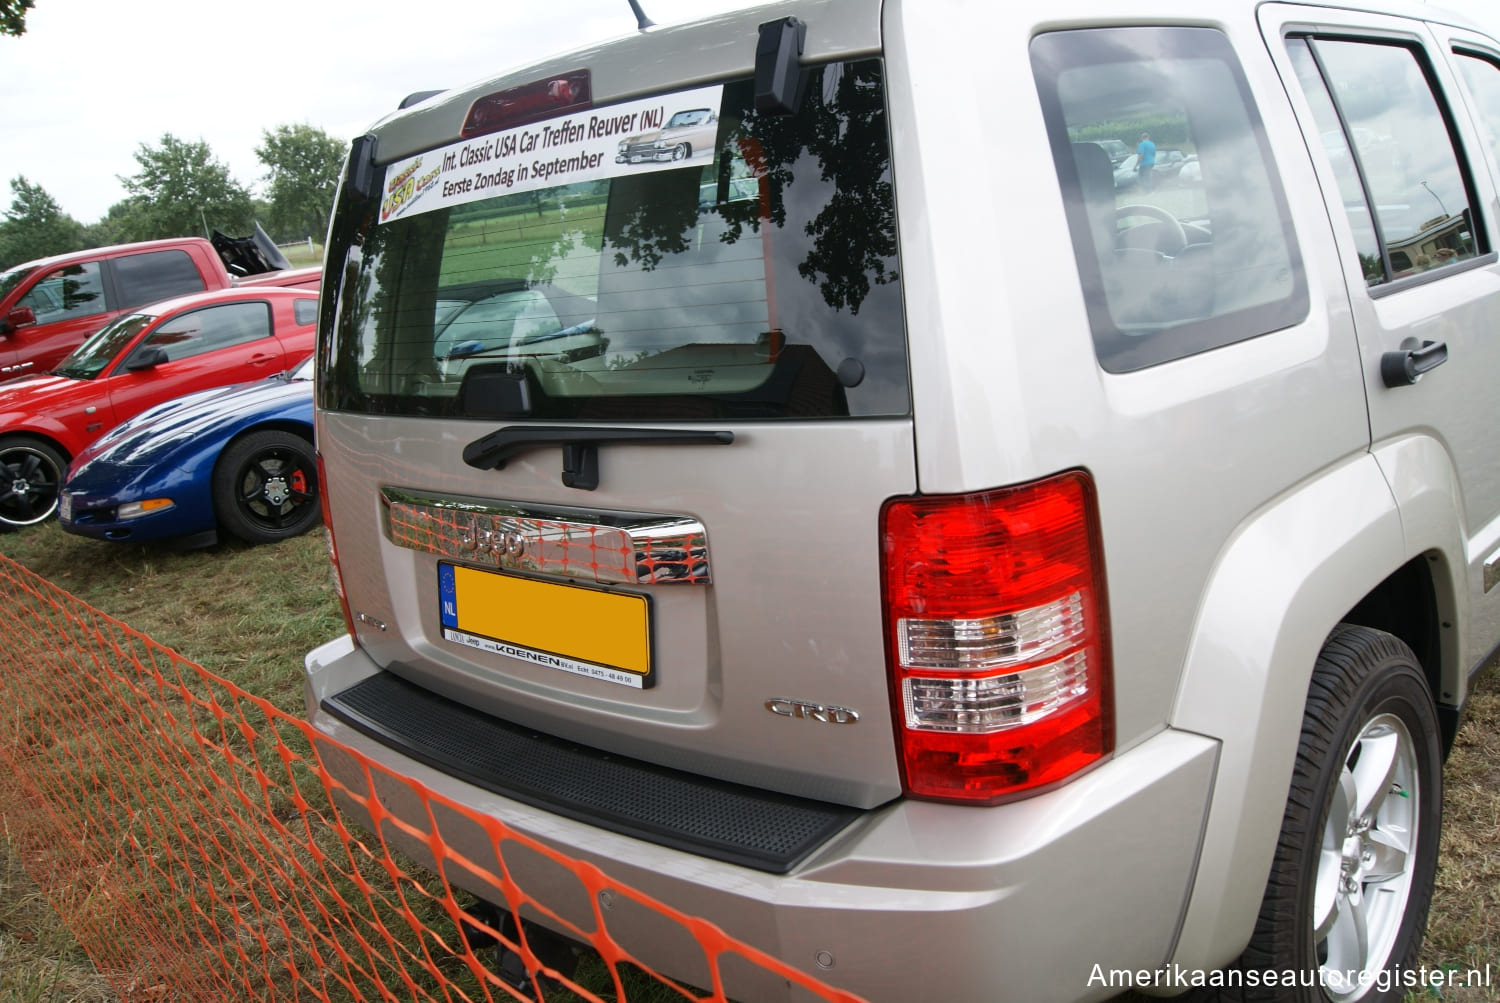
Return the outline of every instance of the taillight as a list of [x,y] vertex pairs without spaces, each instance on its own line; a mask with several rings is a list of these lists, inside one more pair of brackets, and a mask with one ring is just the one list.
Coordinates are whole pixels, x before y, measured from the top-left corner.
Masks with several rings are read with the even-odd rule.
[[357,638],[353,619],[342,579],[331,517],[328,482],[322,454],[316,453],[316,463],[319,486],[319,496],[323,521],[330,557],[333,581],[350,637]]
[[910,797],[991,805],[1054,786],[1112,752],[1113,720],[1104,569],[1093,485],[1086,473],[1069,472],[1026,485],[967,495],[906,498],[887,502],[881,516],[887,653],[904,788]]

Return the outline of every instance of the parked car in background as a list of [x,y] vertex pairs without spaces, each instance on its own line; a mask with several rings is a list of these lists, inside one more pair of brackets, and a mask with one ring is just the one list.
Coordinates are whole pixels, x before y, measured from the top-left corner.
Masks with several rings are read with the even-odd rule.
[[[1191,158],[1178,149],[1158,149],[1152,173],[1153,185],[1175,182],[1180,172],[1187,163],[1195,162],[1195,158]],[[1132,153],[1114,169],[1114,182],[1117,190],[1126,190],[1137,186],[1139,182],[1139,154]]]
[[196,391],[259,379],[300,364],[313,350],[318,299],[314,290],[259,287],[222,290],[173,299],[117,318],[95,334],[51,372],[20,377],[0,385],[0,530],[42,523],[56,512],[66,463],[115,426],[157,404]]
[[211,239],[187,237],[95,248],[26,262],[0,273],[0,379],[49,370],[109,320],[128,310],[170,297],[243,285],[279,285],[316,289],[321,279],[320,267],[293,269],[258,225],[252,237],[232,238],[216,232]]
[[1133,147],[1118,139],[1105,139],[1094,141],[1103,148],[1108,156],[1112,166],[1118,167],[1125,159],[1133,154]]
[[59,504],[60,526],[67,532],[103,540],[138,542],[170,539],[180,547],[206,546],[218,541],[221,529],[251,543],[271,542],[301,534],[318,523],[320,515],[313,441],[312,358],[295,369],[270,379],[192,394],[152,408],[126,422],[82,452],[70,466]]

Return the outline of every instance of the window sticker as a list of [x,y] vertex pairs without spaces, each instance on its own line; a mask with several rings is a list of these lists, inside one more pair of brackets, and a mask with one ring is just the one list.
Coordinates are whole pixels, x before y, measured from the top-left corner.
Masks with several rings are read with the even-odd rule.
[[381,224],[408,216],[503,195],[639,173],[699,165],[712,159],[717,147],[722,84],[613,105],[527,125],[456,143],[389,164],[380,209]]

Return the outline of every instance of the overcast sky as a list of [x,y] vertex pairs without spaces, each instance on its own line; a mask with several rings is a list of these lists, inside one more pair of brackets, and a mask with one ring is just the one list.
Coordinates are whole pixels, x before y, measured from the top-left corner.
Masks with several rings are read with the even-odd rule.
[[[346,142],[414,91],[466,84],[533,59],[635,31],[636,23],[627,0],[263,0],[37,0],[20,39],[0,38],[0,96],[4,133],[0,146],[0,212],[11,205],[10,180],[21,174],[53,196],[67,214],[84,223],[94,223],[127,194],[116,177],[138,173],[134,154],[142,143],[157,145],[165,132],[189,142],[204,140],[237,181],[258,193],[265,169],[253,152],[265,131],[284,124],[308,124]],[[754,4],[752,0],[641,0],[647,14],[660,25]]]
[[[155,146],[166,132],[188,142],[204,140],[236,180],[258,192],[264,169],[253,153],[264,131],[285,124],[309,124],[347,142],[413,91],[465,84],[532,59],[634,31],[635,25],[627,0],[256,0],[38,0],[20,39],[0,38],[0,98],[5,136],[0,142],[0,211],[10,205],[9,181],[20,174],[49,192],[67,214],[92,224],[126,194],[117,177],[138,172],[133,154],[143,142]],[[752,4],[751,0],[641,0],[650,18],[664,24]],[[1467,10],[1500,31],[1498,0],[1449,0],[1444,6]]]

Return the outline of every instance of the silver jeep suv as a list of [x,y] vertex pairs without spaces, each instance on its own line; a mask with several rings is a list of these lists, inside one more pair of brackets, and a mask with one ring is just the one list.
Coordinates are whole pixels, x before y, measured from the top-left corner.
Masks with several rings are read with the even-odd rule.
[[[1143,981],[1160,994],[1218,978],[1249,998],[1399,999],[1422,936],[1437,862],[1443,760],[1473,676],[1500,637],[1500,439],[1486,414],[1500,373],[1500,44],[1423,6],[1400,13],[1282,4],[1060,0],[1046,9],[955,0],[798,0],[634,36],[521,68],[394,113],[353,145],[329,235],[318,368],[318,446],[350,634],[308,655],[307,703],[314,724],[387,765],[854,993],[876,1000],[1091,1000]],[[1194,183],[1116,190],[1107,147],[1141,135],[1195,159]],[[711,156],[618,156],[681,109],[712,109]],[[636,947],[648,963],[690,982],[705,978],[698,952],[650,940]],[[786,996],[786,985],[735,969],[727,992],[745,1000]],[[1300,972],[1296,991],[1264,975]]]

